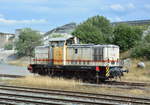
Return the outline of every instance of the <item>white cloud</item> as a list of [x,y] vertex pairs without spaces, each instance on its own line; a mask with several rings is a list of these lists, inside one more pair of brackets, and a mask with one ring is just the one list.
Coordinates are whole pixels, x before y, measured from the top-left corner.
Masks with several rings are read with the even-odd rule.
[[64,7],[54,7],[40,6],[33,6],[35,7],[31,6],[27,6],[26,8],[28,8],[26,10],[38,13],[44,13],[55,14],[59,14],[57,13],[62,14],[69,14],[74,12],[75,13],[79,13],[79,11],[83,13],[86,13],[92,10],[90,8],[82,7],[77,7],[71,6],[73,7],[66,7],[68,6]]
[[110,8],[116,11],[124,11],[130,9],[134,9],[135,7],[136,6],[132,3],[129,3],[124,5],[118,4],[116,4],[110,5]]
[[116,11],[123,11],[125,9],[122,5],[118,4],[114,4],[110,6],[110,8]]
[[113,20],[120,22],[118,21],[123,21],[121,17],[117,17]]
[[9,24],[35,24],[46,23],[48,21],[44,19],[35,20],[37,19],[25,20],[11,20],[3,18],[0,18],[0,23]]
[[135,8],[135,5],[131,3],[130,3],[126,6],[129,8]]

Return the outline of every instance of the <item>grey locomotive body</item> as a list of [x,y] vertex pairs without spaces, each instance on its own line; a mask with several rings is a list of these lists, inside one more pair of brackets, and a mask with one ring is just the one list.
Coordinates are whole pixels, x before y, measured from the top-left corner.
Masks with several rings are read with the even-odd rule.
[[33,59],[34,63],[30,64],[28,68],[29,71],[33,73],[37,73],[43,75],[59,76],[63,76],[71,78],[73,77],[80,78],[87,80],[97,80],[97,81],[101,80],[105,80],[111,78],[117,77],[121,77],[125,71],[126,70],[122,70],[122,67],[119,62],[120,62],[119,57],[119,46],[113,45],[103,45],[83,44],[77,44],[77,42],[76,38],[72,37],[70,38],[54,38],[50,40],[50,44],[47,46],[39,46],[35,48],[35,58]]

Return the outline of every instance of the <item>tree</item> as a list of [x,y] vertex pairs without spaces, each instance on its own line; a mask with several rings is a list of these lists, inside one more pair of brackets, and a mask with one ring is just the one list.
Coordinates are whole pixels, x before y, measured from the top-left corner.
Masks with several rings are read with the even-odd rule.
[[42,44],[41,38],[42,40],[42,38],[39,32],[33,30],[29,28],[26,28],[21,31],[19,36],[18,39],[15,44],[16,48],[15,49],[17,50],[17,54],[20,56],[33,56],[33,52],[35,47]]
[[121,51],[125,51],[131,49],[129,48],[133,48],[140,40],[141,42],[142,36],[142,30],[139,28],[134,26],[130,26],[126,24],[118,24],[120,25],[116,25],[114,29],[113,36],[113,41],[112,43],[120,46]]
[[10,44],[6,44],[4,47],[5,50],[12,50],[13,49],[13,45],[9,43]]
[[112,28],[111,23],[110,25],[109,19],[108,21],[105,17],[97,15],[97,16],[92,17],[88,19],[84,22],[78,25],[74,32],[72,34],[76,36],[80,39],[82,43],[89,43],[100,44],[109,43],[109,41],[113,31]]
[[150,43],[147,43],[143,42],[141,43],[136,46],[131,50],[132,52],[131,53],[131,57],[137,58],[141,58],[148,59],[150,60]]

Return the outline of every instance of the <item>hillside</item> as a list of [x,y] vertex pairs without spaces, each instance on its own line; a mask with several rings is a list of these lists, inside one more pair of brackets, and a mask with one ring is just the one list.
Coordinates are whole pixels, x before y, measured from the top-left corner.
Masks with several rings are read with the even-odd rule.
[[70,24],[66,24],[62,26],[55,28],[45,33],[44,36],[45,36],[55,33],[64,33],[71,34],[69,33],[73,32],[74,28],[75,30],[76,24],[77,23],[68,23]]
[[139,26],[144,25],[150,25],[150,20],[136,20],[132,21],[126,21],[116,22],[112,22],[113,26],[114,25],[122,23],[126,23],[130,25],[136,25],[138,26],[141,25]]

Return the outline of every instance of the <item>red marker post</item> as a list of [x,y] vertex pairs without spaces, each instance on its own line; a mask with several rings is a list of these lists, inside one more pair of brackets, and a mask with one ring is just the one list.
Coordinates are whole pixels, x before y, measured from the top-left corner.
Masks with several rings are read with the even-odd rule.
[[100,70],[99,66],[96,66],[96,71],[99,72]]
[[96,66],[96,75],[97,81],[96,79],[98,85],[99,82],[99,73],[98,73],[100,70],[99,66]]

